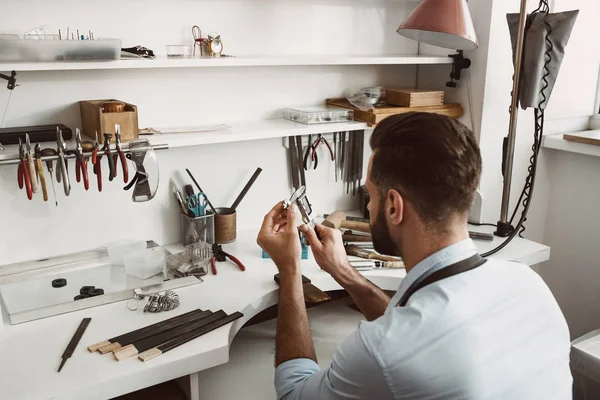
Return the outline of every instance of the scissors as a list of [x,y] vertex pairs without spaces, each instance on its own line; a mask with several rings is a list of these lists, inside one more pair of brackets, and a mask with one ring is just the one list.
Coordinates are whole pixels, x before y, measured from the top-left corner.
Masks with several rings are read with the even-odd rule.
[[200,217],[205,215],[205,211],[207,207],[208,203],[206,197],[202,191],[200,193],[189,196],[186,201],[188,210],[190,210],[194,215],[194,217]]

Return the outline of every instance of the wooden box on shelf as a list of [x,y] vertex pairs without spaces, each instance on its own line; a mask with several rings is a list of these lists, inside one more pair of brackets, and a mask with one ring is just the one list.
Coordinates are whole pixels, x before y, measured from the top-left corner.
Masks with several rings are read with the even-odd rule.
[[[139,138],[138,115],[137,107],[135,105],[113,99],[101,99],[99,100],[90,100],[80,101],[81,118],[83,134],[88,137],[94,139],[97,131],[99,142],[104,143],[104,133],[112,134],[114,143],[115,124],[120,125],[121,139],[122,142],[127,142]],[[123,111],[113,112],[109,110],[122,108],[118,103],[124,104]],[[107,104],[105,108],[105,103],[110,103],[110,108]]]
[[444,103],[444,92],[432,90],[411,88],[401,88],[397,89],[386,89],[386,96],[385,100],[387,104],[405,107],[438,106],[442,106]]
[[464,111],[461,105],[457,103],[445,104],[438,106],[408,107],[402,107],[385,104],[380,106],[374,106],[370,109],[366,111],[361,110],[349,103],[347,99],[343,98],[326,99],[326,104],[330,105],[354,110],[354,119],[367,123],[371,128],[387,117],[392,115],[411,112],[424,112],[435,113],[456,118],[462,116]]

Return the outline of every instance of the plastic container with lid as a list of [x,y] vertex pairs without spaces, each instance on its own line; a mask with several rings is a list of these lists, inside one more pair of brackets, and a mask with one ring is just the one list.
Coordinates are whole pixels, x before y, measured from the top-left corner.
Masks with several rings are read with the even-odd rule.
[[122,240],[113,242],[108,245],[108,251],[111,264],[117,266],[124,266],[123,257],[127,254],[137,251],[141,250],[146,249],[147,245],[146,241],[140,240]]
[[153,276],[164,272],[166,267],[166,253],[160,248],[153,248],[149,249],[140,250],[127,254],[123,258],[127,274],[140,279],[147,279]]

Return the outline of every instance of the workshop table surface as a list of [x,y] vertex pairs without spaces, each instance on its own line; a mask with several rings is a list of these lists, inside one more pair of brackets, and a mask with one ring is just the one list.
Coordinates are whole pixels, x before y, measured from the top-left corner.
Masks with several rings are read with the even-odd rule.
[[[124,301],[11,326],[6,319],[0,333],[0,399],[107,399],[228,362],[230,345],[235,335],[250,318],[277,302],[278,286],[273,279],[276,269],[272,261],[261,257],[262,251],[256,244],[257,230],[238,232],[237,242],[223,246],[224,250],[239,258],[247,268],[243,273],[231,262],[217,264],[218,275],[208,274],[200,284],[175,290],[180,295],[181,305],[175,311],[157,314],[143,313],[141,309],[134,312],[128,310]],[[240,310],[244,317],[145,363],[135,358],[117,362],[112,355],[90,354],[87,346],[198,308],[215,311],[222,309],[229,314]],[[520,261],[533,265],[549,259],[550,248],[528,240],[517,238],[494,257]],[[303,274],[311,279],[316,286],[325,291],[342,289],[331,277],[317,266],[309,251],[309,259],[302,262]],[[380,269],[361,272],[384,290],[396,290],[405,274],[405,270]],[[61,372],[57,373],[63,352],[83,317],[91,317],[92,321],[72,356]],[[504,240],[495,237],[493,242],[475,241],[480,251],[485,252]],[[170,245],[171,250],[181,249],[181,245]],[[486,227],[478,231],[489,231]]]

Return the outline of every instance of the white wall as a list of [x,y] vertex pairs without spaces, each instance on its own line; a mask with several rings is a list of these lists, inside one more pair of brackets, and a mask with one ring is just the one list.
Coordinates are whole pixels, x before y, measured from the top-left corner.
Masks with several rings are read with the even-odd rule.
[[[576,337],[600,326],[599,284],[597,230],[600,225],[600,190],[597,184],[600,172],[600,160],[590,157],[543,150],[540,158],[534,196],[524,236],[544,243],[552,247],[550,260],[539,266],[538,271],[552,290],[568,321],[572,336]],[[482,221],[496,223],[499,218],[502,188],[501,161],[502,140],[508,133],[510,96],[512,85],[512,53],[505,14],[518,12],[521,0],[504,0],[500,1],[473,0],[469,2],[480,44],[479,49],[466,54],[474,63],[457,89],[447,91],[447,97],[468,104],[470,89],[474,130],[479,135],[483,162],[481,189],[484,198]],[[552,96],[546,111],[546,134],[586,129],[588,116],[595,112],[594,105],[600,65],[600,49],[594,39],[600,36],[600,3],[596,0],[555,0],[554,11],[580,10]],[[527,170],[533,139],[533,112],[520,110],[515,153],[510,213],[522,189]],[[420,66],[418,72],[419,85],[425,87],[443,87],[448,74],[439,66]],[[446,51],[421,45],[421,51],[442,53]],[[529,12],[537,6],[537,1],[528,1]],[[471,126],[471,116],[465,115],[463,122]]]
[[[596,270],[598,257],[597,228],[600,223],[600,215],[598,211],[600,190],[593,182],[597,182],[600,160],[588,157],[542,150],[533,200],[524,236],[551,246],[551,259],[539,267],[540,274],[551,288],[566,317],[574,338],[600,325],[600,308],[598,301],[598,279],[600,275]],[[481,80],[481,64],[475,63],[471,81],[475,104],[482,102],[483,108],[480,136],[484,167],[481,187],[484,195],[483,219],[495,223],[499,217],[502,183],[500,168],[502,139],[508,131],[510,97],[513,70],[509,37],[505,14],[518,12],[520,0],[494,1],[491,7],[490,32],[487,44],[487,59],[485,79]],[[565,58],[546,112],[547,134],[577,126],[593,112],[600,64],[600,49],[592,39],[600,36],[600,25],[597,20],[600,15],[600,3],[595,0],[555,0],[554,11],[581,9],[567,48]],[[533,111],[520,111],[514,164],[511,211],[519,195],[527,172],[533,139]],[[488,1],[470,1],[471,8],[479,11]],[[529,1],[529,11],[537,6],[537,2]]]
[[[226,52],[232,54],[417,54],[417,44],[396,34],[395,29],[416,3],[401,1],[338,1],[334,0],[294,1],[125,1],[108,3],[89,1],[3,1],[0,33],[22,32],[45,23],[65,33],[66,28],[95,31],[96,37],[121,37],[125,46],[144,45],[163,55],[167,44],[190,42],[190,27],[197,23],[205,32],[218,31],[222,36]],[[161,186],[155,199],[145,204],[133,204],[120,181],[106,184],[101,195],[95,191],[95,182],[87,193],[77,184],[71,196],[65,199],[57,185],[59,208],[38,198],[30,203],[16,185],[16,166],[0,167],[0,208],[2,215],[0,234],[0,265],[88,249],[121,238],[148,238],[163,244],[179,241],[179,217],[167,185],[169,178],[187,168],[192,169],[215,205],[229,205],[258,165],[265,171],[239,208],[239,229],[256,227],[272,204],[290,195],[286,152],[279,139],[167,150],[158,154],[161,172]],[[74,128],[80,123],[77,101],[84,99],[118,98],[139,105],[140,127],[179,126],[254,120],[277,117],[281,108],[292,105],[321,104],[325,98],[343,95],[369,85],[414,85],[416,68],[412,66],[351,67],[301,67],[50,72],[18,73],[20,86],[14,91],[5,126],[62,122]],[[356,200],[343,195],[341,184],[333,184],[333,169],[323,161],[318,170],[307,175],[310,197],[319,212],[329,212],[337,207],[353,209]],[[9,93],[3,89],[0,93],[0,109],[4,109]]]

